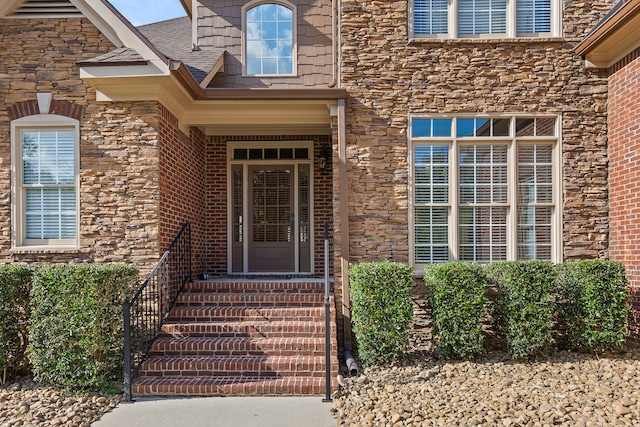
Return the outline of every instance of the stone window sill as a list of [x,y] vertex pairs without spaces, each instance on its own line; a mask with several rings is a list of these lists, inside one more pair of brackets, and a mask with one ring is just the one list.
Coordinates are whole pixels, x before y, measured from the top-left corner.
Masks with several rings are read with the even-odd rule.
[[432,44],[445,44],[449,45],[462,44],[479,44],[514,43],[519,44],[523,43],[527,44],[536,43],[549,43],[556,42],[556,43],[568,41],[571,39],[560,37],[532,37],[510,38],[449,38],[426,37],[422,38],[409,38],[409,45]]
[[32,247],[26,246],[22,247],[15,247],[8,251],[12,254],[72,254],[76,254],[80,253],[80,249],[76,247],[52,247],[34,246]]

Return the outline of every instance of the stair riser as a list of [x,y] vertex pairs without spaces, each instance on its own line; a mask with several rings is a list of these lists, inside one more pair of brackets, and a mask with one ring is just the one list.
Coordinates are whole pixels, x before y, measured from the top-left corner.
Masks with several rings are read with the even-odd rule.
[[320,294],[324,294],[324,283],[320,282],[195,282],[185,284],[185,291],[190,292],[236,293],[241,294],[270,293],[307,294],[313,293]]
[[[179,382],[171,382],[159,380],[149,383],[133,384],[133,395],[174,396],[267,396],[290,395],[320,395],[325,393],[325,378],[316,378],[305,380],[292,378],[272,380],[237,382],[231,380],[225,383],[225,380],[208,382],[187,380]],[[332,380],[332,389],[337,388],[337,382]]]
[[324,303],[324,295],[302,295],[296,294],[292,295],[278,294],[275,293],[270,295],[260,294],[247,295],[241,294],[192,293],[182,293],[176,301],[176,305],[201,306],[221,306],[276,307],[321,307]]

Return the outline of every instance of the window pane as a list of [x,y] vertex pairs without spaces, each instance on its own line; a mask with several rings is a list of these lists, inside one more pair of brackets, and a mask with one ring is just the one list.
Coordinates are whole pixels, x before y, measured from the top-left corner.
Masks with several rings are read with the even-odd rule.
[[414,0],[414,34],[418,35],[433,34],[448,34],[447,0]]
[[520,204],[535,203],[552,203],[553,199],[552,178],[552,152],[553,148],[551,144],[522,145],[521,143],[518,147],[518,200]]
[[506,33],[506,0],[459,0],[458,5],[458,35],[491,34]]
[[412,119],[412,137],[451,137],[451,127],[452,119]]
[[516,121],[516,136],[555,136],[555,118],[518,118]]
[[507,203],[507,144],[498,145],[464,145],[460,147],[459,163],[460,199],[460,204],[476,204]]
[[51,131],[22,131],[22,152],[23,174],[23,184],[71,184],[75,182],[74,153],[74,130],[53,130]]
[[516,4],[517,12],[517,33],[526,33],[551,32],[551,0],[517,0]]
[[426,145],[424,146],[416,146],[414,150],[416,161],[414,169],[415,181],[415,197],[416,203],[423,204],[445,204],[449,202],[449,177],[448,154],[448,146],[436,145]]
[[76,234],[76,197],[75,188],[71,187],[69,188],[27,188],[25,191],[25,201],[26,239],[68,239],[75,238]]
[[551,260],[551,235],[552,207],[541,207],[525,206],[518,208],[518,259],[527,260],[535,259],[540,260]]
[[247,74],[293,74],[293,11],[284,6],[276,4],[262,4],[247,10],[246,21],[246,42]]
[[415,212],[415,263],[424,263],[445,262],[449,261],[448,236],[448,207],[416,207]]
[[506,223],[507,207],[460,207],[459,224],[459,240],[460,260],[474,262],[492,262],[506,260]]

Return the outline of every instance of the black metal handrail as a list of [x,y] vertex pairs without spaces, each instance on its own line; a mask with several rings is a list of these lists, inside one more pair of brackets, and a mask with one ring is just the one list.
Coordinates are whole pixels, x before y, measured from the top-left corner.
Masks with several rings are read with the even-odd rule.
[[326,221],[324,225],[324,294],[325,316],[325,381],[325,389],[326,393],[323,402],[331,402],[331,347],[330,304],[330,292],[329,269],[329,226],[330,222]]
[[125,300],[123,304],[124,330],[124,402],[132,402],[132,383],[153,342],[157,337],[163,323],[184,286],[192,277],[191,250],[191,231],[189,223],[184,223],[176,237],[165,252],[156,266],[136,293],[130,300]]

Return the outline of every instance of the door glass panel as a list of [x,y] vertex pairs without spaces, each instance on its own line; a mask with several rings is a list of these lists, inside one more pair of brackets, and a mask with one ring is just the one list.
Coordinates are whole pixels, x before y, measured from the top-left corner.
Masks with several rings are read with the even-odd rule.
[[291,170],[287,169],[281,170],[257,170],[252,173],[253,184],[252,188],[253,224],[253,242],[291,242],[291,207],[290,203],[291,181]]

